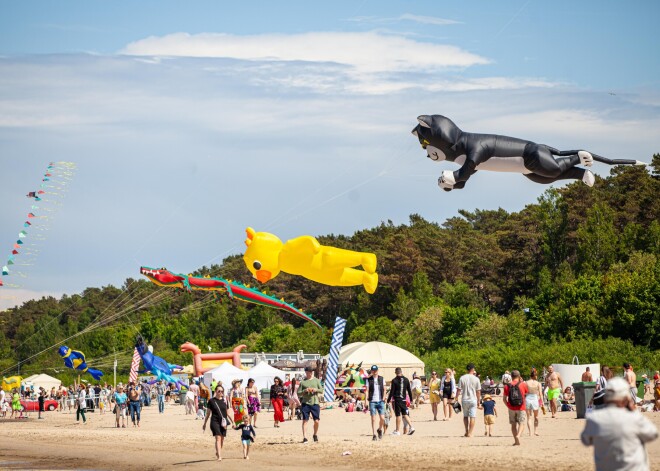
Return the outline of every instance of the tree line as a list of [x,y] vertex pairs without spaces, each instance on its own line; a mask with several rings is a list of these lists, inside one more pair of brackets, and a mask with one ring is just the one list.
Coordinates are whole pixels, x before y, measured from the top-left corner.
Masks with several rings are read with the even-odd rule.
[[[189,355],[180,354],[178,347],[187,340],[212,351],[227,351],[244,342],[250,351],[304,351],[327,353],[335,315],[348,319],[344,342],[380,340],[401,346],[420,356],[430,368],[461,367],[471,360],[486,374],[495,375],[510,367],[525,369],[554,362],[569,362],[576,354],[583,363],[596,362],[618,366],[625,360],[646,369],[660,368],[660,154],[655,154],[649,167],[614,167],[607,178],[598,177],[593,189],[579,183],[548,189],[536,202],[515,213],[499,210],[460,210],[458,215],[438,224],[414,213],[404,225],[388,221],[349,236],[333,234],[317,237],[322,244],[378,254],[379,289],[371,296],[359,288],[334,288],[283,273],[259,288],[312,314],[324,326],[322,330],[280,311],[221,298],[214,302],[206,293],[173,293],[156,302],[144,302],[156,298],[160,289],[146,280],[127,279],[122,287],[89,288],[79,294],[30,301],[0,316],[0,370],[13,368],[4,375],[17,373],[14,367],[20,361],[22,371],[56,370],[63,375],[56,349],[30,357],[73,335],[70,347],[84,351],[91,360],[120,352],[120,374],[126,374],[135,335],[138,331],[153,345],[156,353],[171,362],[190,363]],[[219,276],[248,283],[252,282],[240,255],[232,255],[219,264],[201,268],[194,274]],[[103,318],[110,320],[95,327]]]

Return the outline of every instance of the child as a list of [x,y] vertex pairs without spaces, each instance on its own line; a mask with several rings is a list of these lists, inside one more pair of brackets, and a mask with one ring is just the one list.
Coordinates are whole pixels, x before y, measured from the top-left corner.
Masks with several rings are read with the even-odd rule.
[[496,403],[489,394],[486,394],[483,399],[482,404],[484,412],[485,436],[492,436],[492,427],[495,422],[495,417],[497,417]]
[[254,441],[254,437],[256,437],[256,433],[253,426],[249,422],[249,416],[246,414],[243,418],[243,423],[236,426],[236,430],[241,430],[241,443],[242,441],[244,459],[249,459],[249,456],[248,456],[251,443]]
[[206,411],[202,402],[201,400],[198,404],[198,408],[196,418],[195,420],[201,419],[199,420],[204,420]]

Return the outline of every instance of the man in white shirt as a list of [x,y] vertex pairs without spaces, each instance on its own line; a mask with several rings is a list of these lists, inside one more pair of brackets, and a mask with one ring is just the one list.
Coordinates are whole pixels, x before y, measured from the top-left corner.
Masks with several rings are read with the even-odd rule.
[[[384,422],[385,404],[384,400],[385,396],[384,383],[383,377],[379,376],[377,365],[372,365],[371,370],[371,374],[366,381],[366,396],[368,400],[372,426],[373,441],[376,441],[382,438],[384,426]],[[376,427],[377,415],[379,418],[379,424],[377,429]]]
[[650,468],[644,444],[658,438],[658,430],[651,422],[635,410],[635,405],[630,395],[629,384],[622,378],[617,377],[609,379],[605,390],[605,407],[594,411],[587,415],[585,427],[580,437],[585,446],[594,446],[594,454],[596,471],[632,470],[639,471],[648,471]]
[[461,395],[461,403],[464,417],[465,437],[472,437],[476,421],[477,409],[481,409],[480,400],[480,393],[481,385],[479,379],[476,375],[475,366],[472,362],[467,365],[467,373],[460,377],[457,389],[457,398]]
[[419,408],[419,402],[422,392],[422,384],[421,379],[417,375],[415,371],[412,377],[411,386],[413,397],[411,398],[412,402],[411,407],[414,408]]

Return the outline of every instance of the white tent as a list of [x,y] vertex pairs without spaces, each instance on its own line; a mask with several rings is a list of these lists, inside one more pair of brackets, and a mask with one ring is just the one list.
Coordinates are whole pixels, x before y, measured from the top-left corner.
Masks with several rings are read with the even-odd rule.
[[54,386],[57,390],[61,384],[61,381],[56,378],[50,376],[45,374],[36,374],[25,378],[22,380],[22,384],[26,386],[34,386],[35,391],[42,387],[49,392]]
[[274,378],[277,376],[284,382],[285,375],[290,373],[273,367],[266,362],[261,361],[247,372],[247,377],[255,380],[255,384],[259,390],[264,389],[268,389],[272,386]]
[[346,345],[341,348],[339,356],[339,362],[342,368],[348,363],[356,365],[362,363],[362,367],[367,370],[374,364],[379,367],[379,374],[389,382],[395,375],[394,371],[396,367],[401,367],[404,375],[410,379],[413,373],[420,375],[424,374],[424,364],[421,360],[411,353],[399,347],[387,343],[374,341],[365,343],[358,342]]
[[231,382],[235,379],[243,379],[245,384],[248,378],[247,371],[238,368],[227,361],[218,367],[204,373],[203,378],[204,384],[210,387],[213,380],[222,383],[227,393],[231,388]]

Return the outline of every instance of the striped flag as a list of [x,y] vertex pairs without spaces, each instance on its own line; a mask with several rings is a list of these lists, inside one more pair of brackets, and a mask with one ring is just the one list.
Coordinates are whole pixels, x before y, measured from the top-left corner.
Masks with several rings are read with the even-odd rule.
[[343,342],[343,337],[346,323],[345,319],[336,316],[333,332],[329,356],[329,360],[326,372],[324,392],[324,398],[326,402],[331,402],[334,400],[335,386],[337,375],[339,356],[339,351]]
[[139,365],[141,360],[137,347],[134,350],[129,377],[129,382],[137,383]]

